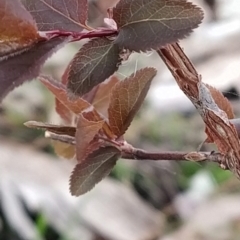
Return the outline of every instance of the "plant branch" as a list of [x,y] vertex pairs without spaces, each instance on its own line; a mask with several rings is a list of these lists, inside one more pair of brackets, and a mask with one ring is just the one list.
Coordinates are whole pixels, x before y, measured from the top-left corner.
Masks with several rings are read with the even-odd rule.
[[215,143],[221,155],[220,162],[221,167],[228,168],[238,176],[240,176],[240,164],[239,160],[240,158],[239,125],[240,127],[239,120],[230,121],[225,111],[222,110],[214,100],[212,95],[207,86],[202,82],[201,77],[197,72],[192,64],[178,43],[174,43],[165,46],[164,48],[157,50],[157,52],[164,62],[172,74],[180,88],[191,101],[198,111],[206,125],[206,131],[209,141]]
[[[200,162],[207,161],[217,163],[221,165],[223,159],[221,158],[223,157],[220,153],[212,152],[180,152],[176,151],[166,152],[148,152],[144,150],[135,148],[131,148],[127,147],[128,148],[122,148],[122,158],[132,160],[152,160],[157,161],[161,160],[176,161],[187,161]],[[226,169],[224,166],[220,166],[225,169]]]
[[76,143],[75,137],[70,136],[66,135],[62,135],[56,134],[52,132],[48,131],[45,132],[45,137],[53,140],[68,144],[70,145],[74,145],[75,147]]
[[56,30],[44,32],[40,32],[40,35],[43,37],[52,38],[60,36],[71,36],[72,38],[72,42],[77,41],[88,38],[105,37],[117,35],[118,31],[114,29],[104,28],[100,28],[95,30],[87,32],[78,32],[64,31]]

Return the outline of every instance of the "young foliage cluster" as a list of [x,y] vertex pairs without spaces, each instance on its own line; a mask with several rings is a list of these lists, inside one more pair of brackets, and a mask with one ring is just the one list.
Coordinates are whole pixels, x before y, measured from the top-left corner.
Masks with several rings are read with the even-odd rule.
[[[135,149],[125,141],[124,135],[145,98],[156,73],[156,69],[150,67],[139,70],[123,80],[118,79],[115,73],[123,60],[127,59],[132,52],[143,52],[149,50],[156,50],[170,70],[183,92],[192,100],[206,124],[207,142],[215,142],[219,148],[220,155],[196,153],[189,153],[173,156],[183,160],[204,160],[208,158],[217,159],[221,156],[221,164],[235,171],[235,166],[224,165],[226,152],[234,148],[239,149],[235,140],[226,147],[221,146],[223,135],[227,133],[229,138],[237,136],[236,130],[227,118],[234,118],[231,106],[219,91],[202,83],[197,73],[178,45],[174,43],[187,36],[201,23],[203,16],[202,10],[187,0],[120,0],[113,9],[109,9],[104,28],[94,29],[87,25],[88,8],[87,0],[75,0],[71,1],[63,0],[0,0],[0,101],[4,98],[13,88],[36,77],[53,93],[56,99],[56,111],[61,117],[63,122],[62,126],[30,121],[25,125],[46,130],[46,136],[54,140],[53,144],[57,153],[66,158],[77,158],[77,163],[70,180],[70,189],[72,194],[78,196],[90,190],[110,172],[120,157],[130,158],[157,159],[156,155],[147,154],[143,151]],[[57,50],[72,41],[78,41],[85,38],[91,39],[81,47],[67,67],[60,81],[40,74],[41,65]],[[230,130],[225,127],[230,127],[232,135],[228,134]],[[240,159],[239,151],[236,158]]]

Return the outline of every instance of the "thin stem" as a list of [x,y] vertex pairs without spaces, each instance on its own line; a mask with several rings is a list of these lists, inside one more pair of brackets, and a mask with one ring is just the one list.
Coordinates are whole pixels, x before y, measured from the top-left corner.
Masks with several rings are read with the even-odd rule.
[[58,30],[43,32],[40,33],[41,36],[47,36],[47,38],[52,38],[60,36],[71,36],[72,38],[72,43],[73,41],[77,41],[88,38],[104,37],[117,35],[118,31],[114,29],[102,28],[99,29],[94,30],[87,32],[80,32],[62,31]]
[[[219,153],[211,152],[180,152],[176,151],[166,152],[148,152],[144,150],[135,148],[131,148],[127,147],[126,149],[122,148],[122,158],[132,160],[151,160],[158,161],[162,160],[175,161],[186,161],[201,162],[206,161],[213,162],[217,163],[221,165],[223,160],[223,156]],[[225,169],[226,169],[225,166],[220,166]]]
[[186,154],[187,156],[187,152],[148,152],[144,150],[140,149],[132,149],[132,151],[124,151],[122,157],[126,159],[135,160],[154,160],[158,161],[159,160],[181,160],[186,160],[185,157]]
[[76,142],[75,137],[70,136],[66,135],[60,135],[47,131],[45,133],[45,137],[48,138],[52,139],[53,140],[65,143],[71,145],[76,145]]

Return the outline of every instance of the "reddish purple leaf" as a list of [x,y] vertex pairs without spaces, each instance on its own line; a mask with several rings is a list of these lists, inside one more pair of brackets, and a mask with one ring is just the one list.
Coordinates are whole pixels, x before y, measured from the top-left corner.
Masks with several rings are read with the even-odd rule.
[[87,93],[95,86],[102,82],[112,75],[118,68],[121,61],[119,55],[120,51],[117,45],[113,44],[113,42],[107,38],[95,38],[84,45],[76,55],[72,61],[70,66],[69,77],[67,86],[70,91],[75,95],[82,96]]
[[70,68],[70,63],[65,70],[61,78],[61,81],[63,85],[67,85],[69,72]]
[[41,67],[48,58],[59,48],[69,41],[69,37],[57,37],[47,40],[42,40],[21,51],[14,52],[14,54],[10,54],[0,57],[0,100],[8,94],[11,90],[20,85],[25,81],[30,80],[38,76],[40,71]]
[[87,5],[87,0],[28,0],[21,0],[27,9],[32,15],[36,21],[39,31],[58,30],[73,31],[78,32],[82,31],[84,27],[87,17],[88,12]]
[[89,154],[87,158],[81,163],[77,164],[71,176],[70,181],[70,190],[73,196],[78,196],[84,194],[90,190],[105,177],[111,172],[121,154],[120,150],[114,147],[107,147],[101,148]]
[[191,33],[193,29],[197,27],[201,22],[203,18],[203,14],[202,10],[191,3],[184,0],[121,0],[114,9],[113,16],[120,30],[119,34],[116,40],[117,44],[122,47],[139,52],[159,48],[169,43],[175,42],[185,37]]

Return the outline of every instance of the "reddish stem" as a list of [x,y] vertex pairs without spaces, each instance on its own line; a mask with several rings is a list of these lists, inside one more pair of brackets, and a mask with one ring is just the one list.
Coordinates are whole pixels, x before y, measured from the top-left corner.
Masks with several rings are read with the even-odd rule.
[[113,36],[118,34],[118,31],[114,29],[102,28],[100,28],[95,30],[87,32],[78,32],[64,31],[56,30],[44,32],[40,33],[40,35],[43,35],[47,37],[48,39],[60,36],[68,36],[72,37],[72,42],[74,41],[78,41],[87,38],[91,38],[102,37]]
[[[181,152],[176,151],[166,152],[148,152],[144,150],[135,148],[131,148],[127,147],[126,149],[122,148],[122,158],[132,160],[152,160],[157,161],[161,160],[180,161],[188,161],[199,162],[208,161],[217,163],[221,164],[222,162],[222,156],[220,153],[210,152]],[[197,156],[196,159],[190,159],[189,160],[190,156]]]

